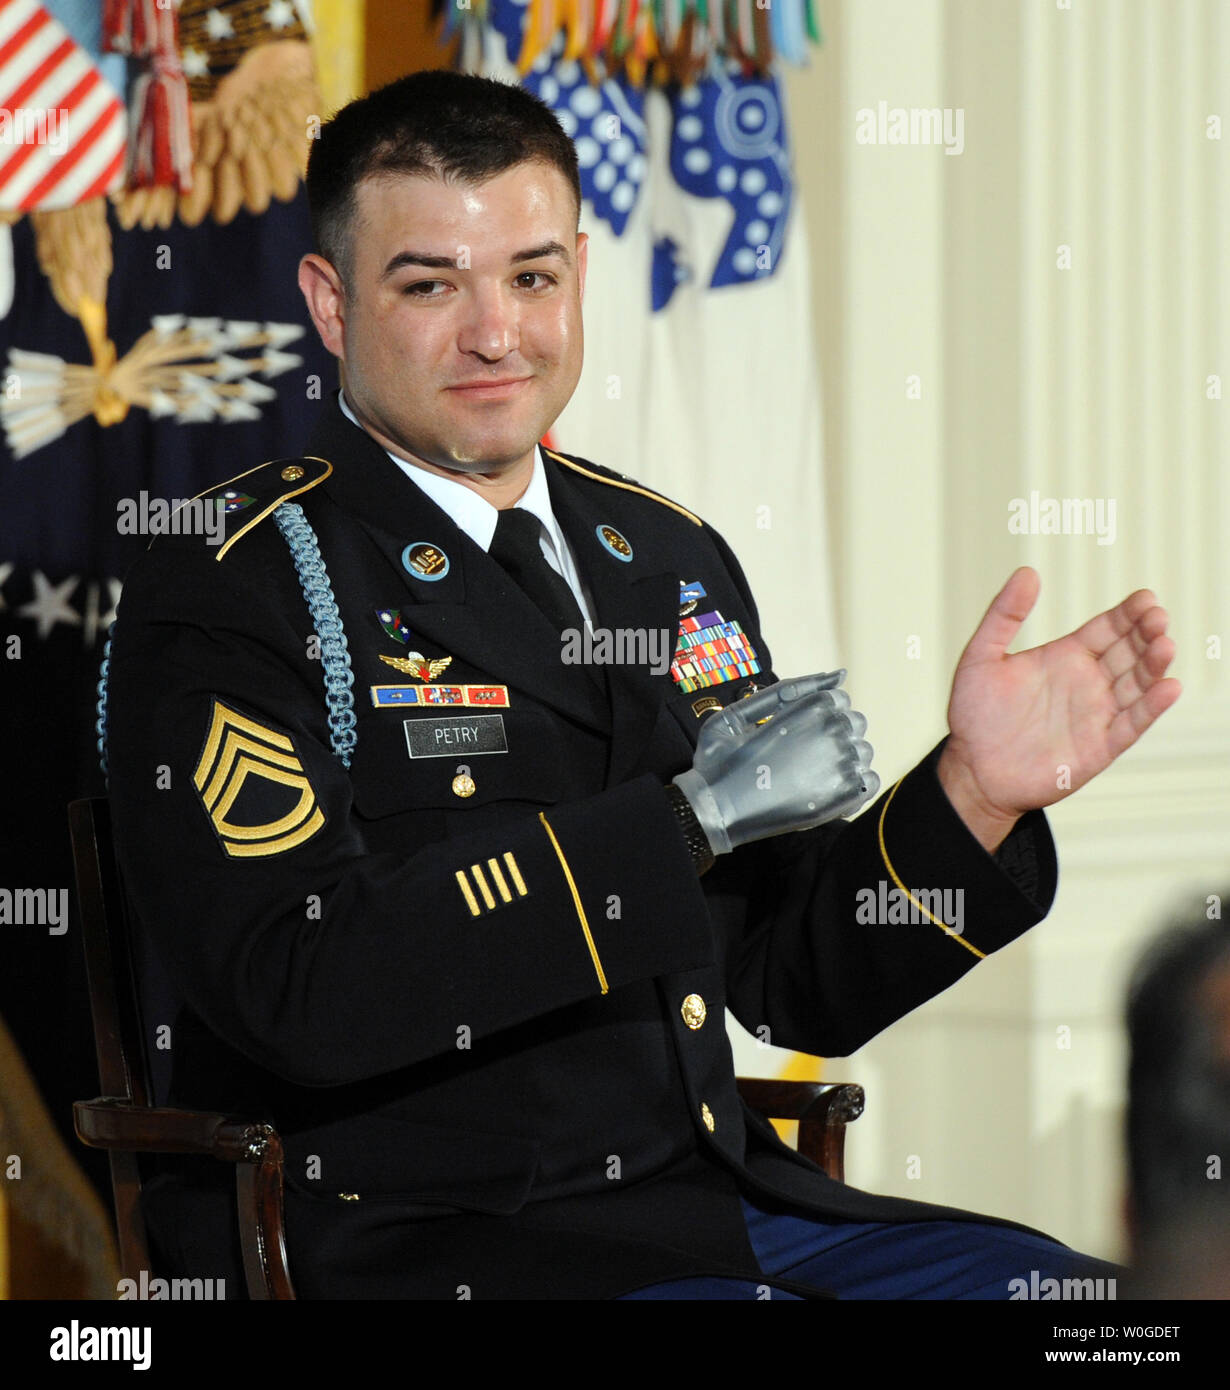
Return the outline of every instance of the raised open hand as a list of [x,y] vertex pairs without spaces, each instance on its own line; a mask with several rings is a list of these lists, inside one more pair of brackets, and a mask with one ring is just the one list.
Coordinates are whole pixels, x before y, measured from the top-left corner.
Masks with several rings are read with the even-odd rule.
[[1180,681],[1164,676],[1174,656],[1174,643],[1166,634],[1168,616],[1149,589],[1139,589],[1067,636],[1010,656],[1006,651],[1036,601],[1041,582],[1035,569],[1018,567],[992,603],[957,664],[948,710],[951,737],[945,751],[987,813],[1009,819],[1059,801],[1100,773],[1180,697]]

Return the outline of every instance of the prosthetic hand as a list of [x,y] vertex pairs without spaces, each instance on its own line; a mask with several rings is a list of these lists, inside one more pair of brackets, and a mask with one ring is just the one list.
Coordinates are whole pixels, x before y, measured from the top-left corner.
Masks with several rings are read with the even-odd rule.
[[738,845],[784,832],[810,828],[851,813],[877,794],[881,781],[870,768],[873,748],[861,738],[867,728],[865,717],[850,708],[850,699],[839,687],[845,670],[785,680],[710,715],[702,726],[692,769],[672,779],[690,805],[715,854],[726,853]]

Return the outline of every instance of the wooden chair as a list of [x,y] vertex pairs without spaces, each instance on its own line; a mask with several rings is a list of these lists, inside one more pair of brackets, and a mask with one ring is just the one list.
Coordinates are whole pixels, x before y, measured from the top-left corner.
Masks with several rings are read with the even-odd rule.
[[[283,1148],[274,1127],[233,1116],[154,1105],[137,975],[113,841],[109,806],[106,797],[74,801],[68,809],[102,1096],[73,1104],[76,1133],[83,1143],[109,1152],[122,1276],[139,1282],[142,1269],[154,1276],[140,1198],[139,1153],[204,1154],[234,1164],[240,1239],[248,1296],[255,1300],[294,1299],[283,1228]],[[837,1180],[844,1180],[844,1127],[861,1113],[865,1097],[860,1085],[739,1078],[738,1087],[744,1102],[767,1117],[799,1120],[798,1150]]]

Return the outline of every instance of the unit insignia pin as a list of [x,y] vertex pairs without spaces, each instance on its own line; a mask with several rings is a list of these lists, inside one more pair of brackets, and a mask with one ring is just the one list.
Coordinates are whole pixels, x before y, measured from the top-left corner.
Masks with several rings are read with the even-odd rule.
[[435,582],[444,578],[450,570],[450,562],[446,553],[432,543],[421,541],[408,544],[403,551],[402,558],[403,566],[412,577],[429,582]]
[[595,532],[599,540],[606,550],[617,559],[626,563],[630,562],[633,556],[633,551],[631,545],[621,533],[613,527],[607,524],[602,524],[596,527]]

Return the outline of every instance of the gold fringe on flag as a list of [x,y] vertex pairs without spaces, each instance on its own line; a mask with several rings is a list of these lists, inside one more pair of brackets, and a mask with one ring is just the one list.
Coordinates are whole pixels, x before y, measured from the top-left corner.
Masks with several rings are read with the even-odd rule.
[[[822,39],[812,0],[528,0],[521,48],[516,59],[517,72],[523,79],[545,55],[550,54],[559,33],[565,37],[562,59],[582,62],[592,82],[622,74],[633,86],[694,83],[715,61],[734,60],[750,75],[767,72],[778,57],[796,65],[805,65],[807,43],[819,44]],[[463,7],[450,0],[436,0],[441,46],[462,35],[461,53],[475,53],[477,36],[489,22],[492,0],[471,0]]]

